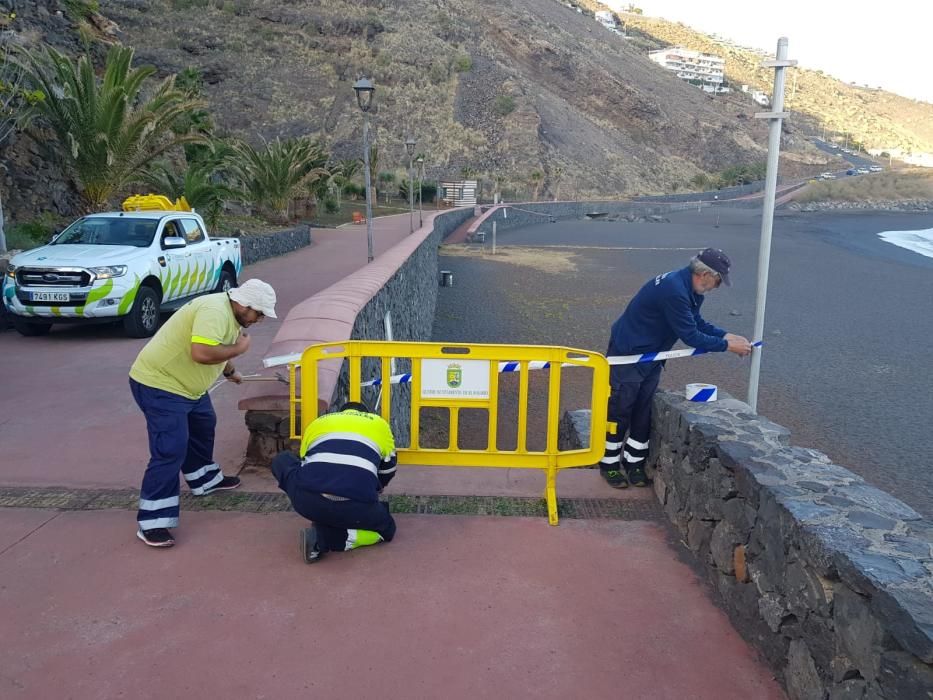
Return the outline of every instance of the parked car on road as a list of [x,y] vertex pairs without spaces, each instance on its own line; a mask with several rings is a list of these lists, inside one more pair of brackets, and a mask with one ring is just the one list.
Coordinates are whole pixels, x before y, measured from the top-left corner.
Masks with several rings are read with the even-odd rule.
[[161,312],[176,309],[197,295],[235,287],[242,265],[239,238],[210,239],[203,219],[182,200],[174,204],[161,195],[136,196],[126,199],[122,211],[83,216],[53,238],[50,244],[13,256],[2,282],[2,299],[17,330],[25,336],[45,335],[54,323],[122,320],[127,335],[134,337],[149,337],[157,331]]
[[873,165],[869,167],[869,171],[872,172],[881,172],[883,171],[883,167],[878,165]]

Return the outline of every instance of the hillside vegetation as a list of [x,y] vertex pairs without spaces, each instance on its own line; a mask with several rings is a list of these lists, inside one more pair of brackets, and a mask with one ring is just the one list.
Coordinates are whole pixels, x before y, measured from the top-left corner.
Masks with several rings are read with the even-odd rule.
[[828,201],[874,203],[894,202],[907,200],[928,202],[933,201],[933,173],[926,169],[914,168],[890,172],[876,173],[867,176],[847,177],[835,180],[812,182],[794,196],[794,200],[800,202],[823,202]]

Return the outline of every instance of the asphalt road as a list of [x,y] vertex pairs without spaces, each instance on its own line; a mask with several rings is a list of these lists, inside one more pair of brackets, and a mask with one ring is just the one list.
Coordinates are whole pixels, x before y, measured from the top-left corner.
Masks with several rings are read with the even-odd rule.
[[[813,139],[814,145],[825,152],[838,156],[846,160],[857,168],[868,168],[874,165],[882,165],[871,159],[867,154],[863,155],[855,153],[845,153],[839,147],[823,141],[819,139]],[[837,175],[844,175],[846,171],[837,171]]]
[[[933,451],[930,444],[933,391],[930,372],[933,331],[933,260],[880,240],[878,231],[933,229],[933,215],[810,213],[778,216],[775,221],[759,404],[761,413],[793,430],[795,444],[816,448],[927,515],[933,515]],[[709,245],[724,248],[734,260],[733,287],[708,294],[703,316],[731,331],[750,336],[753,327],[760,213],[722,209],[671,216],[671,223],[567,222],[541,225],[499,234],[500,246],[535,246],[548,258],[568,258],[575,268],[560,273],[479,257],[443,256],[441,265],[454,273],[454,287],[441,289],[434,330],[435,341],[553,344],[605,351],[609,327],[646,278],[684,265],[694,251]],[[661,386],[680,389],[689,381],[711,382],[741,399],[747,396],[749,362],[728,353],[669,361]]]

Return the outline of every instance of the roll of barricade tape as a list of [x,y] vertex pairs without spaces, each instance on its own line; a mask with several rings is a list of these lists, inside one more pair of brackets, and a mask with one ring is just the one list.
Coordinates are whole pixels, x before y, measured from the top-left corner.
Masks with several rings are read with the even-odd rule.
[[704,383],[691,383],[686,385],[686,389],[685,393],[687,400],[695,402],[711,402],[717,400],[717,386]]

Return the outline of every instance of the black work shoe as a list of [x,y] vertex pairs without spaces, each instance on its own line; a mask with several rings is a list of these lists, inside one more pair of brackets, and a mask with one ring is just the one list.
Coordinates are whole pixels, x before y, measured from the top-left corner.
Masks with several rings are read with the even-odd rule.
[[625,474],[621,471],[617,470],[610,470],[600,469],[600,473],[601,475],[611,487],[618,489],[627,488],[629,484]]
[[165,528],[155,528],[147,530],[137,530],[137,537],[146,544],[153,547],[159,547],[164,548],[173,546],[175,541],[169,530]]
[[205,496],[217,491],[234,489],[240,486],[241,482],[240,478],[236,476],[225,476],[222,480],[200,495]]
[[317,533],[314,527],[302,529],[299,534],[300,553],[307,564],[313,564],[320,560],[323,556],[324,552],[321,551],[317,540]]
[[649,485],[649,481],[643,468],[639,466],[628,469],[628,480],[633,486],[640,487],[645,487]]

